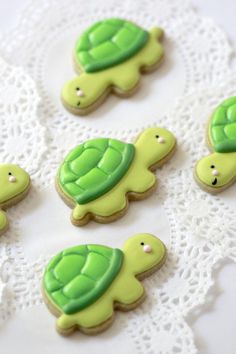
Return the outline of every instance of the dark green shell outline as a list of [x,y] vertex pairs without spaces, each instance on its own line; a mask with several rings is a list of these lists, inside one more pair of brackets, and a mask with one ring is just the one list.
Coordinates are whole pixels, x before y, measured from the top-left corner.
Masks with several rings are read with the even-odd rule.
[[47,297],[66,314],[73,314],[82,310],[92,304],[104,294],[118,274],[121,268],[123,261],[123,252],[119,249],[113,249],[105,246],[97,245],[80,245],[63,251],[54,257],[49,263],[45,271],[43,281],[44,287]]
[[75,49],[75,57],[81,67],[88,73],[100,71],[119,64],[135,55],[146,43],[149,37],[149,33],[137,25],[126,20],[114,18],[116,19],[107,19],[96,23],[81,35],[76,44]]
[[210,122],[209,129],[210,142],[216,152],[223,153],[236,152],[236,96],[227,99],[220,104],[216,109],[212,117]]
[[133,144],[129,144],[113,139],[99,138],[97,139],[90,140],[73,149],[67,156],[59,169],[58,180],[60,186],[65,194],[72,198],[76,203],[85,204],[96,199],[112,189],[122,178],[128,170],[133,160],[135,152],[135,148]]

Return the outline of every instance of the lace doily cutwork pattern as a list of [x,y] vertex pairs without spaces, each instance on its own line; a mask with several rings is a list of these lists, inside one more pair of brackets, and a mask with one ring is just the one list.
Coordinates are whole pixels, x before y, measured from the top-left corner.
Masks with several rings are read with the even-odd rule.
[[0,58],[0,78],[1,82],[0,93],[0,106],[1,128],[0,135],[1,145],[0,147],[1,161],[8,161],[12,163],[18,163],[23,167],[29,169],[31,173],[39,167],[39,162],[44,151],[45,151],[44,130],[45,130],[36,118],[37,110],[39,102],[39,96],[37,92],[35,83],[26,73],[22,68],[14,67],[7,64]]
[[[0,67],[0,79],[4,84],[0,90],[0,116],[4,117],[1,133],[1,141],[5,141],[0,148],[1,161],[8,160],[19,163],[31,172],[35,189],[32,193],[32,198],[37,198],[36,189],[47,187],[53,182],[57,167],[65,153],[73,146],[89,138],[100,136],[109,136],[131,141],[143,128],[156,124],[168,127],[177,137],[179,144],[177,152],[171,162],[158,171],[159,185],[157,195],[161,200],[170,224],[170,240],[167,246],[169,253],[167,261],[163,268],[149,279],[144,281],[148,296],[145,302],[137,309],[128,314],[127,329],[137,348],[137,353],[155,354],[158,342],[158,354],[177,353],[197,353],[192,332],[185,318],[198,306],[205,302],[210,288],[213,284],[212,272],[215,266],[226,257],[236,261],[236,245],[234,236],[236,231],[235,213],[230,208],[227,197],[211,196],[197,187],[192,177],[192,170],[196,161],[207,152],[204,141],[206,120],[214,107],[226,97],[235,93],[236,81],[230,77],[229,59],[232,51],[223,32],[211,20],[200,17],[186,0],[180,4],[177,0],[167,1],[127,1],[119,5],[117,1],[103,2],[86,2],[81,12],[80,1],[62,0],[42,0],[39,8],[34,0],[22,15],[22,19],[13,31],[0,36],[0,49],[4,57],[14,65],[21,65],[33,79],[29,78],[22,69],[7,65],[3,61]],[[56,46],[60,37],[71,32],[73,27],[77,27],[79,32],[96,19],[111,16],[127,17],[127,13],[131,19],[147,28],[156,22],[156,14],[158,14],[158,24],[165,29],[168,38],[181,54],[186,72],[186,80],[184,88],[184,97],[177,100],[174,108],[156,121],[149,121],[130,130],[118,129],[113,130],[93,129],[87,126],[86,122],[71,116],[57,104],[48,91],[48,79],[45,66],[47,53],[52,48],[52,42]],[[44,266],[48,258],[43,255],[33,263],[28,260],[24,251],[24,244],[18,236],[20,220],[20,210],[14,207],[10,212],[10,218],[17,220],[11,230],[0,241],[0,317],[2,321],[16,311],[42,302],[39,286],[38,286]],[[39,100],[34,82],[36,83],[41,102],[37,112]],[[21,207],[28,203],[24,200]],[[11,56],[15,51],[18,56]]]
[[[0,150],[1,162],[17,163],[27,170],[33,177],[36,170],[38,170],[42,156],[46,150],[45,139],[45,128],[37,121],[37,111],[40,100],[35,83],[22,68],[9,65],[4,60],[0,58],[0,110],[1,126],[0,137],[1,143]],[[13,263],[20,259],[22,264],[22,249],[18,241],[19,213],[18,208],[13,208],[8,211],[10,220],[11,228],[4,236],[1,236],[0,245],[0,323],[12,313],[12,296],[17,297],[17,293],[21,293],[21,289],[22,283],[16,281],[20,272],[18,268],[15,273],[12,267]],[[12,279],[13,292],[9,291]]]

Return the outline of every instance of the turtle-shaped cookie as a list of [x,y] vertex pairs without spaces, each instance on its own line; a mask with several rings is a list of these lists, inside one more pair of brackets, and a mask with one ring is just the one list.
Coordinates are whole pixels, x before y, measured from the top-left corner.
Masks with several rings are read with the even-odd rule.
[[139,280],[151,274],[162,266],[166,257],[166,249],[163,243],[159,239],[152,235],[148,234],[139,234],[132,237],[126,241],[122,250],[99,245],[81,245],[70,248],[61,252],[52,259],[47,266],[44,274],[42,287],[43,291],[44,299],[50,310],[53,314],[59,317],[57,321],[57,330],[62,334],[68,334],[77,329],[88,334],[94,334],[104,330],[110,325],[114,317],[114,309],[117,309],[126,311],[134,308],[144,299],[145,293],[143,286]]
[[16,165],[10,164],[0,164],[0,235],[4,233],[8,228],[8,221],[5,209],[16,204],[24,198],[28,192],[30,187],[30,177],[23,169]]
[[209,123],[208,132],[208,143],[213,153],[202,159],[196,164],[195,171],[195,176],[198,183],[209,192],[216,193],[222,191],[232,184],[236,179],[236,96],[227,99],[220,104],[213,113]]
[[162,59],[164,51],[158,40],[162,37],[163,31],[159,28],[154,28],[149,32],[129,21],[122,19],[114,18],[104,20],[96,23],[86,30],[80,37],[76,43],[74,51],[74,61],[76,70],[81,74],[72,80],[66,83],[62,91],[62,101],[67,109],[74,114],[82,115],[90,112],[96,108],[106,97],[112,91],[121,96],[130,96],[138,86],[140,78],[140,72],[147,72],[155,69]]
[[128,200],[137,200],[142,199],[149,195],[154,189],[156,184],[156,178],[153,171],[171,157],[175,149],[176,141],[174,136],[167,130],[163,128],[148,128],[141,133],[134,145],[113,139],[107,138],[99,138],[91,140],[79,145],[68,154],[59,169],[56,180],[56,187],[63,200],[70,206],[74,208],[71,219],[73,224],[78,225],[84,225],[91,219],[103,223],[114,221],[123,215],[128,206]]

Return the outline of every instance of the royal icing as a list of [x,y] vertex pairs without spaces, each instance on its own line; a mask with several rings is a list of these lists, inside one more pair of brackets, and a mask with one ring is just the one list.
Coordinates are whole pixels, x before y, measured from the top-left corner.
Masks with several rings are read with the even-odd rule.
[[9,177],[9,182],[16,182],[16,177],[12,175],[10,176]]
[[6,213],[4,211],[0,210],[0,234],[1,234],[5,231],[8,226],[8,221]]
[[[94,327],[100,327],[105,328],[103,324],[113,316],[115,302],[126,309],[132,308],[138,305],[138,301],[144,296],[144,289],[141,283],[137,280],[137,276],[148,275],[148,271],[152,272],[154,268],[159,268],[164,262],[166,255],[166,250],[164,245],[159,239],[152,235],[148,234],[138,234],[127,240],[122,250],[107,247],[98,245],[82,245],[71,248],[60,253],[51,260],[45,271],[43,281],[43,290],[46,303],[50,303],[50,308],[54,308],[53,313],[58,313],[59,317],[57,321],[57,329],[64,334],[71,332],[76,327],[82,331],[88,333],[90,329],[94,334]],[[144,252],[145,245],[148,250],[148,252]]]
[[[236,153],[230,153],[224,154],[218,153],[214,153],[209,155],[198,162],[195,169],[195,173],[198,180],[208,187],[214,187],[214,191],[217,188],[223,187],[231,182],[235,178],[236,174]],[[212,170],[211,166],[214,166],[215,170]]]
[[[98,139],[92,140],[80,145],[71,151],[66,158],[59,169],[57,177],[57,188],[63,199],[75,207],[72,214],[72,222],[79,225],[89,221],[87,214],[96,219],[96,215],[105,219],[111,216],[116,215],[122,210],[127,208],[127,194],[131,193],[140,195],[145,193],[155,186],[156,180],[155,175],[149,170],[170,156],[175,147],[176,142],[174,137],[168,130],[161,128],[148,128],[139,136],[135,144],[129,144],[111,139]],[[81,204],[79,200],[78,195],[83,196],[91,196],[87,201],[84,197]],[[164,144],[158,142],[158,136],[162,136],[165,140]],[[81,179],[84,181],[81,185]]]
[[212,172],[213,176],[218,176],[219,175],[219,171],[217,170],[213,170]]
[[123,262],[123,254],[120,250],[98,245],[88,245],[84,246],[77,246],[62,252],[53,259],[48,266],[44,279],[44,285],[51,297],[53,301],[58,306],[67,314],[72,314],[82,310],[100,298],[110,285],[119,272]]
[[164,137],[160,137],[156,140],[161,144],[164,144],[165,142],[165,138]]
[[236,96],[228,99],[218,106],[213,114],[209,128],[210,141],[215,151],[221,153],[236,152]]
[[128,170],[134,158],[135,149],[132,144],[126,144],[114,139],[94,139],[80,145],[70,152],[68,156],[65,159],[60,169],[58,177],[60,185],[68,195],[72,197],[74,201],[80,204],[86,204],[98,198],[113,188],[122,178]]
[[236,97],[232,97],[222,102],[218,107],[217,107],[212,116],[209,123],[209,127],[208,131],[210,144],[215,152],[202,159],[196,164],[195,171],[195,175],[198,182],[209,191],[216,192],[220,191],[232,183],[236,178],[236,163],[235,165],[236,157]]
[[147,244],[148,245],[144,245],[143,249],[145,253],[151,253],[152,251],[152,247],[151,246]]
[[75,59],[85,72],[95,72],[109,68],[121,63],[135,55],[146,43],[149,37],[148,32],[131,22],[116,18],[118,19],[106,19],[97,23],[92,26],[85,32],[81,35],[76,44],[74,53]]
[[[5,209],[7,207],[15,204],[23,198],[30,185],[30,177],[23,169],[16,165],[8,164],[1,164],[0,167],[0,209],[3,208]],[[0,234],[4,232],[7,228],[8,224],[6,213],[0,210]]]
[[[139,27],[127,21],[116,19],[110,19],[98,23],[91,27],[79,40],[76,45],[75,52],[75,62],[79,69],[80,75],[72,80],[67,82],[63,88],[62,93],[62,100],[64,104],[72,113],[79,114],[87,111],[91,111],[112,89],[124,94],[130,94],[138,84],[140,77],[140,70],[152,68],[160,61],[163,56],[163,49],[158,40],[162,34],[162,30],[155,28],[148,33]],[[118,21],[124,24],[123,26],[119,25],[119,34],[115,34],[113,30],[106,29],[114,26],[108,21]],[[127,31],[134,37],[132,41],[128,38]],[[98,41],[97,37],[102,37]],[[92,36],[90,32],[94,32]],[[91,48],[91,40],[93,44]],[[80,91],[83,93],[81,96]],[[120,47],[117,47],[118,43]]]
[[83,97],[84,96],[84,92],[80,89],[77,89],[76,91],[76,95],[79,97]]

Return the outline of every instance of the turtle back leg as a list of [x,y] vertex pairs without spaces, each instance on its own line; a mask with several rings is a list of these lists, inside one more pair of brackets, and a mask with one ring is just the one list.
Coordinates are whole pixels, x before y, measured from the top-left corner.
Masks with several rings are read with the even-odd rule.
[[4,213],[4,211],[0,209],[0,235],[4,233],[8,228],[8,224],[9,226],[7,215],[5,211]]
[[71,219],[73,224],[79,226],[85,225],[87,223],[92,219],[99,222],[111,222],[121,217],[125,212],[128,207],[128,199],[133,200],[143,199],[148,196],[155,186],[156,184],[156,179],[154,174],[145,167],[137,154],[131,166],[121,182],[110,191],[101,197],[89,203],[82,205],[77,204],[72,213]]
[[77,204],[72,213],[71,220],[74,225],[81,226],[87,224],[89,220],[93,219],[99,222],[108,222],[109,217],[113,221],[122,215],[125,210],[127,206],[127,202],[125,194],[123,188],[118,188],[114,187],[111,191],[99,198],[87,204],[81,205]]
[[92,305],[81,311],[72,315],[62,314],[58,319],[56,325],[58,332],[65,335],[69,334],[77,329],[84,333],[90,334],[97,333],[106,329],[111,323],[113,319],[113,303],[110,297],[105,295]]
[[134,308],[144,299],[145,295],[145,291],[143,286],[139,280],[134,277],[134,275],[127,273],[128,274],[123,274],[123,276],[116,285],[113,290],[114,295],[114,299],[118,304],[118,308],[125,310],[128,310]]

